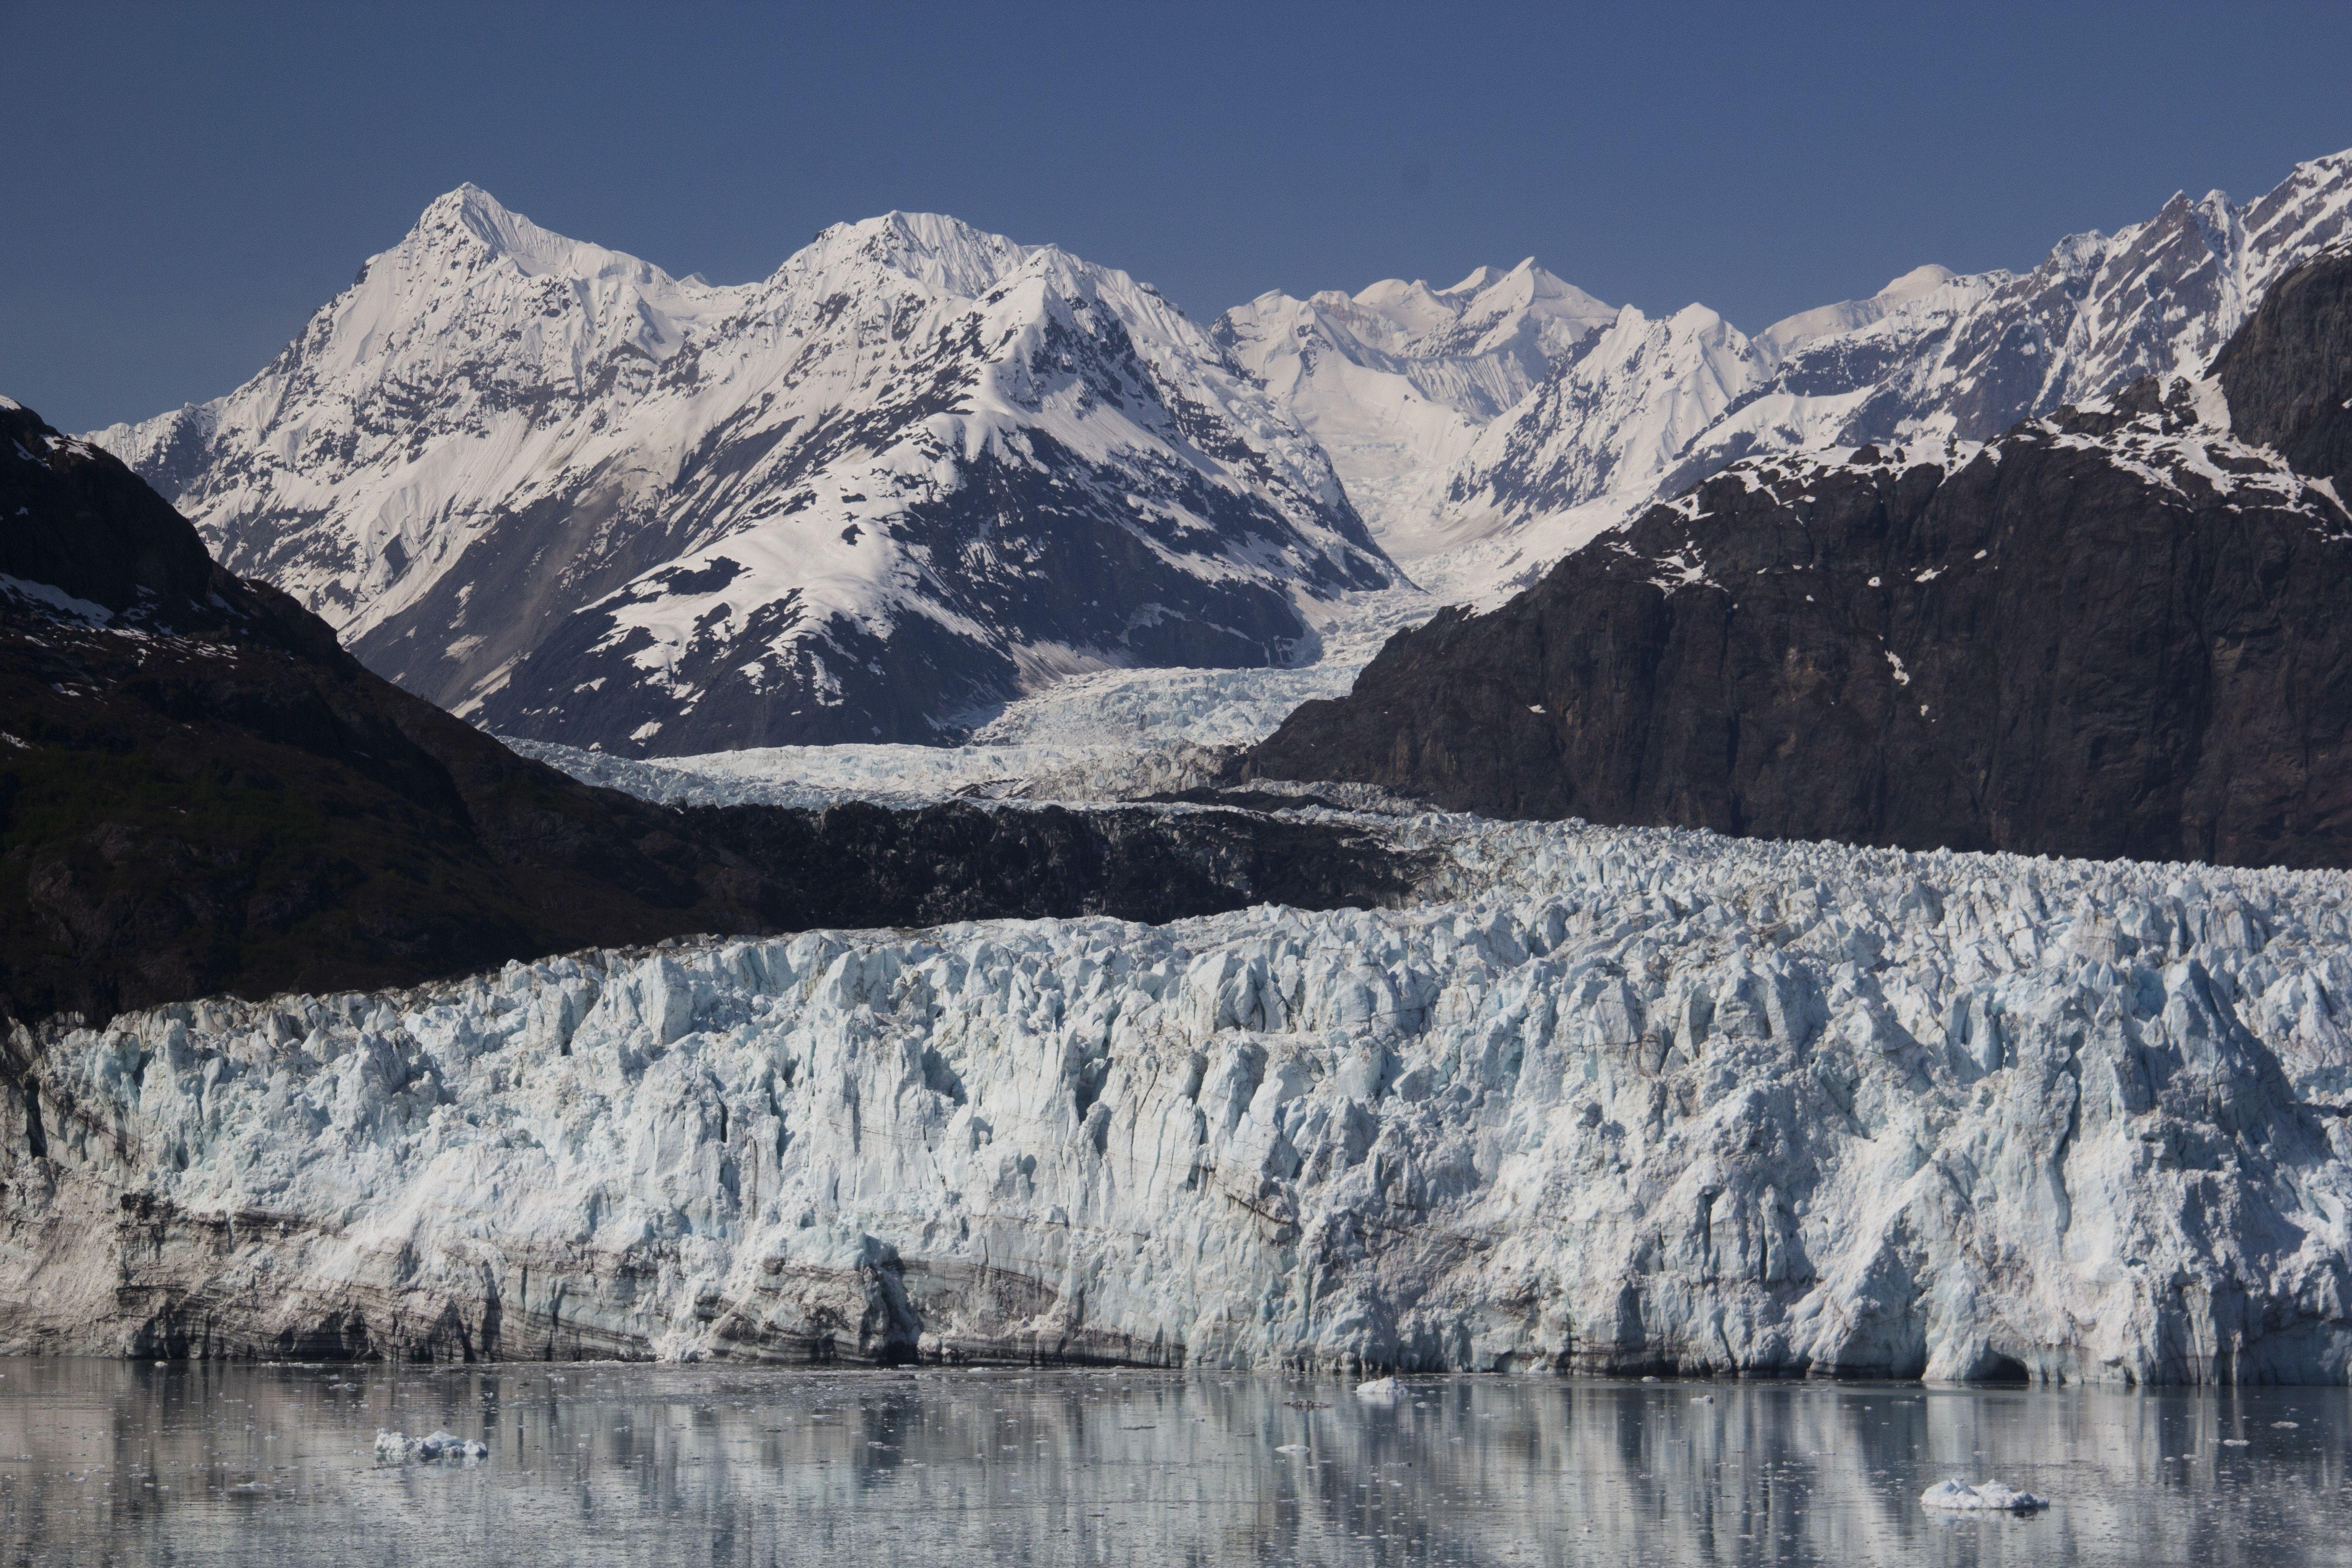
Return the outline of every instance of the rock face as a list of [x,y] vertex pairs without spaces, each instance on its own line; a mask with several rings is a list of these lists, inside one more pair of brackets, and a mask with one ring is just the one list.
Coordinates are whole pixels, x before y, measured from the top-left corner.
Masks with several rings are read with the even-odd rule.
[[0,408],[0,1010],[26,1017],[66,1007],[91,1016],[235,985],[257,995],[287,986],[392,983],[580,943],[608,929],[645,941],[700,929],[762,929],[740,900],[698,882],[684,845],[635,803],[583,789],[366,673],[340,650],[328,628],[272,589],[241,582],[214,565],[189,524],[110,455],[62,437],[13,403]]
[[2275,449],[2296,471],[2328,481],[2338,500],[2352,500],[2352,245],[2318,258],[2283,278],[2247,324],[2217,358],[2212,372],[2225,391],[2232,430],[2243,440]]
[[404,983],[572,948],[711,931],[764,931],[1002,915],[1107,913],[1164,920],[1278,898],[1307,904],[1392,900],[1409,886],[1412,868],[1348,831],[1242,812],[1066,812],[944,805],[916,812],[668,808],[572,782],[368,673],[340,649],[328,627],[271,588],[236,580],[210,561],[190,525],[119,462],[0,404],[0,1016],[87,1015],[232,989],[246,994]]
[[1100,1359],[1158,1364],[1788,1373],[2151,1382],[2343,1381],[2352,1367],[2352,1055],[2344,1034],[2352,935],[2344,878],[1844,849],[1658,832],[1426,819],[1395,829],[1402,848],[1444,856],[1441,904],[1384,912],[1252,910],[1162,927],[1055,921],[577,955],[418,990],[179,1006],[15,1035],[0,1121],[0,1342],[14,1350],[175,1354],[719,1357],[838,1361]]
[[95,434],[186,511],[229,570],[274,582],[329,622],[366,666],[418,695],[507,732],[643,756],[800,742],[950,740],[976,711],[1060,673],[1117,665],[1269,666],[1313,654],[1302,603],[1392,580],[1315,442],[1151,287],[1049,247],[1026,247],[947,218],[905,213],[828,229],[764,281],[719,289],[541,229],[469,185],[439,199],[261,374],[224,399]]
[[1538,584],[1487,616],[1454,610],[1390,642],[1345,699],[1304,704],[1245,763],[1257,776],[1364,781],[1489,814],[1706,826],[1738,835],[2242,864],[2352,866],[2352,647],[2342,608],[2352,602],[2352,520],[2329,492],[2263,451],[2200,424],[2187,383],[2162,404],[2152,378],[2109,405],[2026,423],[1979,451],[1863,447],[1844,459],[1749,459],[1559,564]]

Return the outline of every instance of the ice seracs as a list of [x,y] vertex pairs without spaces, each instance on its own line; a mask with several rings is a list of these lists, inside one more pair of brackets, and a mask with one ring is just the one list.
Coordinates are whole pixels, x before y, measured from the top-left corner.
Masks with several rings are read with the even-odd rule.
[[1816,1373],[2127,1383],[2341,1381],[2352,1368],[2352,1119],[2347,1021],[2352,894],[2344,876],[1849,849],[1667,832],[1387,818],[1400,851],[1435,856],[1415,907],[1316,914],[1268,908],[1158,927],[1053,920],[583,953],[409,991],[181,1005],[17,1037],[24,1088],[0,1102],[0,1342],[17,1350],[275,1347],[270,1353],[956,1361],[1059,1357],[1203,1366]]

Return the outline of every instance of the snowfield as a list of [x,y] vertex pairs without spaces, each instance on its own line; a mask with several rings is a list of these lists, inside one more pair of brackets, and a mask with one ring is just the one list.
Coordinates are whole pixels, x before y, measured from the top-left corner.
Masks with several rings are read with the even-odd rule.
[[1406,910],[1310,913],[1268,907],[1154,929],[1097,920],[1002,922],[580,954],[406,993],[177,1005],[16,1042],[40,1067],[33,1108],[6,1106],[5,1343],[12,1349],[404,1350],[438,1355],[953,1359],[1076,1357],[1206,1365],[1794,1372],[2140,1382],[2345,1379],[2352,1081],[2340,999],[2352,993],[2347,876],[1895,852],[1434,816],[1385,821],[1399,847],[1438,852],[1423,900]]

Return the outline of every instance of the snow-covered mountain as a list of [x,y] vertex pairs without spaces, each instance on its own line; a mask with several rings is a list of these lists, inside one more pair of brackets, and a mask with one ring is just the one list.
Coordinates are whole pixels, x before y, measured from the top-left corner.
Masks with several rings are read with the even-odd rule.
[[1049,247],[1027,247],[942,216],[898,214],[828,229],[764,281],[723,289],[541,229],[469,185],[439,199],[263,373],[225,398],[96,435],[185,511],[230,570],[275,582],[329,620],[363,661],[416,692],[505,731],[647,754],[792,742],[950,738],[968,716],[1058,673],[1121,665],[1251,666],[1294,661],[1315,647],[1299,601],[1394,580],[1317,443],[1152,287]]
[[1558,364],[1576,355],[1618,312],[1528,260],[1506,271],[1482,267],[1451,288],[1434,290],[1423,281],[1381,280],[1351,297],[1332,289],[1302,300],[1272,290],[1221,317],[1212,333],[1241,366],[1282,401],[1327,450],[1359,510],[1391,552],[1408,558],[1424,544],[1422,527],[1433,515],[1433,490],[1486,426],[1515,405]]
[[1858,330],[1957,279],[1958,275],[1937,264],[1921,265],[1892,281],[1875,294],[1864,300],[1842,301],[1800,312],[1776,322],[1759,336],[1776,358],[1784,357],[1801,343],[1817,338]]
[[1486,576],[1506,578],[1548,561],[1661,493],[1673,493],[1749,453],[1900,441],[1987,440],[2019,421],[2112,392],[2145,374],[2197,374],[2286,270],[2352,233],[2352,151],[2303,163],[2273,192],[2240,206],[2217,191],[2196,201],[2176,195],[2154,217],[2108,236],[2092,232],[2065,238],[2032,271],[1956,276],[1934,266],[1913,270],[1872,298],[1803,311],[1751,338],[1700,305],[1654,321],[1629,305],[1587,351],[1560,362],[1517,406],[1487,426],[1431,494],[1435,511],[1421,524],[1440,544],[1494,540]]

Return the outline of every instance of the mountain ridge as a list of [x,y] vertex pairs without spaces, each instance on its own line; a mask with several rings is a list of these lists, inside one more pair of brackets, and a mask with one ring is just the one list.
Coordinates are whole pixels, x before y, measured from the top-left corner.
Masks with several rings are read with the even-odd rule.
[[1563,359],[1577,354],[1617,311],[1540,268],[1530,258],[1506,270],[1482,265],[1450,289],[1433,289],[1421,280],[1383,279],[1351,294],[1325,289],[1303,300],[1273,289],[1221,315],[1210,333],[1244,371],[1286,405],[1329,453],[1349,492],[1384,541],[1411,557],[1423,544],[1414,514],[1430,504],[1428,491],[1460,458],[1481,428],[1513,407]]
[[1935,442],[1747,458],[1555,565],[1538,583],[1483,616],[1454,608],[1389,642],[1345,699],[1306,703],[1244,759],[1244,776],[1360,782],[1408,791],[1458,810],[1866,844],[2241,865],[2352,867],[2352,652],[2340,611],[2352,598],[2352,521],[2338,486],[2352,454],[2352,247],[2323,253],[2285,277],[2217,357],[2218,382],[2144,377],[2118,395],[2022,421],[1983,447]]
[[1319,450],[1153,289],[1049,247],[1024,247],[938,215],[898,214],[828,228],[764,280],[723,288],[678,279],[632,257],[551,235],[469,186],[439,198],[254,382],[213,403],[98,435],[180,500],[233,570],[268,576],[331,620],[367,664],[433,700],[509,731],[634,752],[849,739],[952,740],[961,713],[1016,694],[1041,671],[1153,661],[1229,666],[1293,661],[1316,646],[1299,603],[1394,580]]
[[[2271,191],[2238,205],[2216,190],[2195,201],[2177,193],[2150,218],[2107,235],[2090,230],[2063,237],[2030,270],[1896,279],[1909,297],[1844,302],[1787,318],[1752,337],[1717,318],[1719,332],[1679,334],[1644,316],[1641,331],[1563,363],[1509,413],[1487,426],[1446,478],[1430,531],[1439,540],[1498,542],[1462,580],[1474,594],[1520,587],[1569,550],[1748,455],[1869,445],[1977,443],[2065,404],[2111,395],[2142,375],[2199,374],[2281,275],[2352,233],[2352,150],[2302,162]],[[1824,333],[1811,329],[1841,317],[1853,322]]]
[[646,944],[688,935],[1099,912],[1162,921],[1261,901],[1363,903],[1402,894],[1413,863],[1345,830],[1243,812],[1059,811],[947,803],[903,812],[860,804],[818,812],[758,806],[673,808],[577,783],[365,670],[320,621],[270,584],[240,580],[215,563],[188,522],[104,448],[62,436],[13,400],[0,400],[0,1024],[77,1013],[87,1020],[226,991],[247,995],[406,984],[590,946]]

